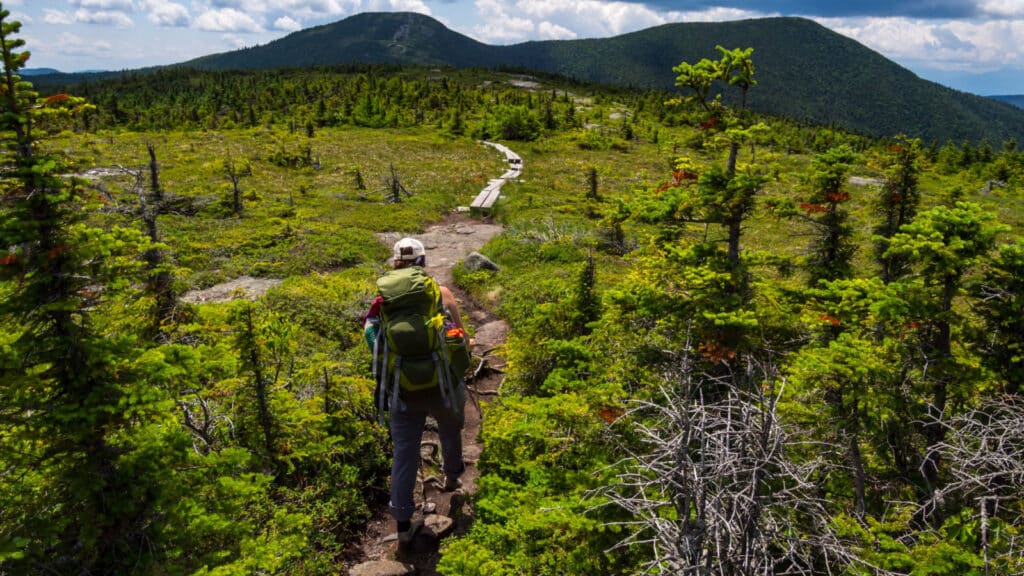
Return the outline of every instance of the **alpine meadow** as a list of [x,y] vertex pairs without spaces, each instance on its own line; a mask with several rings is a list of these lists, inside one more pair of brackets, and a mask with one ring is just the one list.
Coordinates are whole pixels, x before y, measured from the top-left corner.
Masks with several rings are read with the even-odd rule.
[[[399,571],[458,576],[671,574],[701,576],[807,575],[940,576],[1024,574],[1024,150],[1024,109],[913,87],[937,117],[882,97],[886,110],[842,107],[844,116],[828,123],[790,113],[802,104],[757,94],[766,85],[782,90],[794,77],[761,69],[758,21],[731,25],[721,39],[700,35],[702,56],[672,55],[673,64],[641,72],[612,58],[598,78],[587,78],[582,53],[657,51],[668,28],[615,40],[519,47],[515,61],[497,61],[493,48],[446,40],[434,48],[460,47],[464,66],[434,61],[305,62],[274,44],[175,66],[103,75],[21,75],[30,55],[19,24],[0,6],[2,154],[0,158],[0,575],[359,575],[369,548],[393,557],[393,544],[370,535],[387,520],[392,441],[380,418],[363,322],[395,240],[441,222],[501,224],[502,231],[479,250],[497,265],[479,270],[462,259],[451,267],[452,285],[465,307],[506,321],[507,341],[491,350],[476,349],[467,376],[481,424],[473,480],[450,513],[456,529]],[[463,210],[510,162],[482,142],[501,142],[523,160],[489,211]],[[487,371],[501,382],[487,397],[472,386]],[[361,29],[390,26],[392,15],[361,15]],[[273,64],[238,65],[247,55]],[[470,337],[481,326],[465,314]]]

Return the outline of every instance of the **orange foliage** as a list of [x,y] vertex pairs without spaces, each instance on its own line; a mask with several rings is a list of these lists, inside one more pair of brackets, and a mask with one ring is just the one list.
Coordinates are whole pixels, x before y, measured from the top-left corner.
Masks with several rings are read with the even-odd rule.
[[48,253],[49,258],[53,259],[67,252],[71,248],[65,244],[60,244],[51,249]]
[[44,100],[44,105],[49,105],[66,101],[70,98],[68,94],[64,93],[60,93],[51,96]]
[[699,344],[698,349],[705,358],[716,364],[726,364],[737,356],[735,351],[717,342]]
[[835,326],[841,326],[841,321],[834,317],[827,314],[822,314],[819,316],[819,320],[826,322]]
[[701,122],[699,126],[701,130],[708,130],[712,128],[718,124],[720,119],[716,116],[708,119]]
[[614,423],[619,418],[623,415],[624,411],[621,407],[606,406],[600,408],[599,415],[604,421],[610,424]]

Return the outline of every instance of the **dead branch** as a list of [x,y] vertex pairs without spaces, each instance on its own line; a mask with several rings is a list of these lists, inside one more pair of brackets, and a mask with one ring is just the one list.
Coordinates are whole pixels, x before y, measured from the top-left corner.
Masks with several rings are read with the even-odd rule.
[[617,481],[599,492],[613,504],[625,511],[630,519],[619,523],[629,534],[615,548],[648,547],[653,553],[643,573],[704,576],[725,575],[820,574],[823,567],[834,574],[856,564],[877,574],[887,574],[886,570],[865,566],[855,553],[855,543],[842,540],[831,528],[831,514],[816,482],[827,463],[822,457],[796,462],[787,455],[802,445],[777,419],[776,408],[784,385],[771,364],[751,361],[725,377],[697,373],[691,358],[683,353],[674,372],[665,374],[654,398],[636,401],[615,426],[629,426],[640,442],[620,443],[626,457],[616,465]]

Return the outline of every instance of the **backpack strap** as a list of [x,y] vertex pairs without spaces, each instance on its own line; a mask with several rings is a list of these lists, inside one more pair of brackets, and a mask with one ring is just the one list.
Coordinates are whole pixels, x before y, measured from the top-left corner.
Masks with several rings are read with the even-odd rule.
[[452,402],[450,390],[446,376],[447,368],[447,362],[441,360],[436,352],[432,355],[435,365],[436,372],[437,374],[438,384],[445,408],[450,410],[452,407]]
[[451,410],[461,410],[462,406],[453,406],[455,395],[455,390],[451,376],[451,366],[447,351],[447,346],[443,327],[439,329],[438,336],[440,343],[440,353],[442,362],[438,364],[438,380],[444,400],[445,407]]
[[403,411],[402,405],[399,397],[400,385],[402,356],[397,356],[395,361],[394,380],[392,385],[390,409],[393,410]]
[[[389,390],[387,384],[387,341],[382,327],[378,332],[374,342],[372,371],[376,386],[377,414],[379,423],[383,426],[385,423],[384,415],[388,408],[388,402]],[[381,372],[378,378],[378,371]]]

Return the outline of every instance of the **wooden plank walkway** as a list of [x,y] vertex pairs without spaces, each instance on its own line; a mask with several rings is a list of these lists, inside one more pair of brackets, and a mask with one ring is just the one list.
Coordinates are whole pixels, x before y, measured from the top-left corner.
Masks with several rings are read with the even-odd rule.
[[500,177],[489,181],[488,185],[479,193],[470,205],[471,212],[490,212],[500,195],[502,186],[509,180],[520,177],[522,169],[522,160],[517,154],[507,147],[501,144],[483,141],[482,144],[495,148],[504,155],[509,165],[509,169]]

